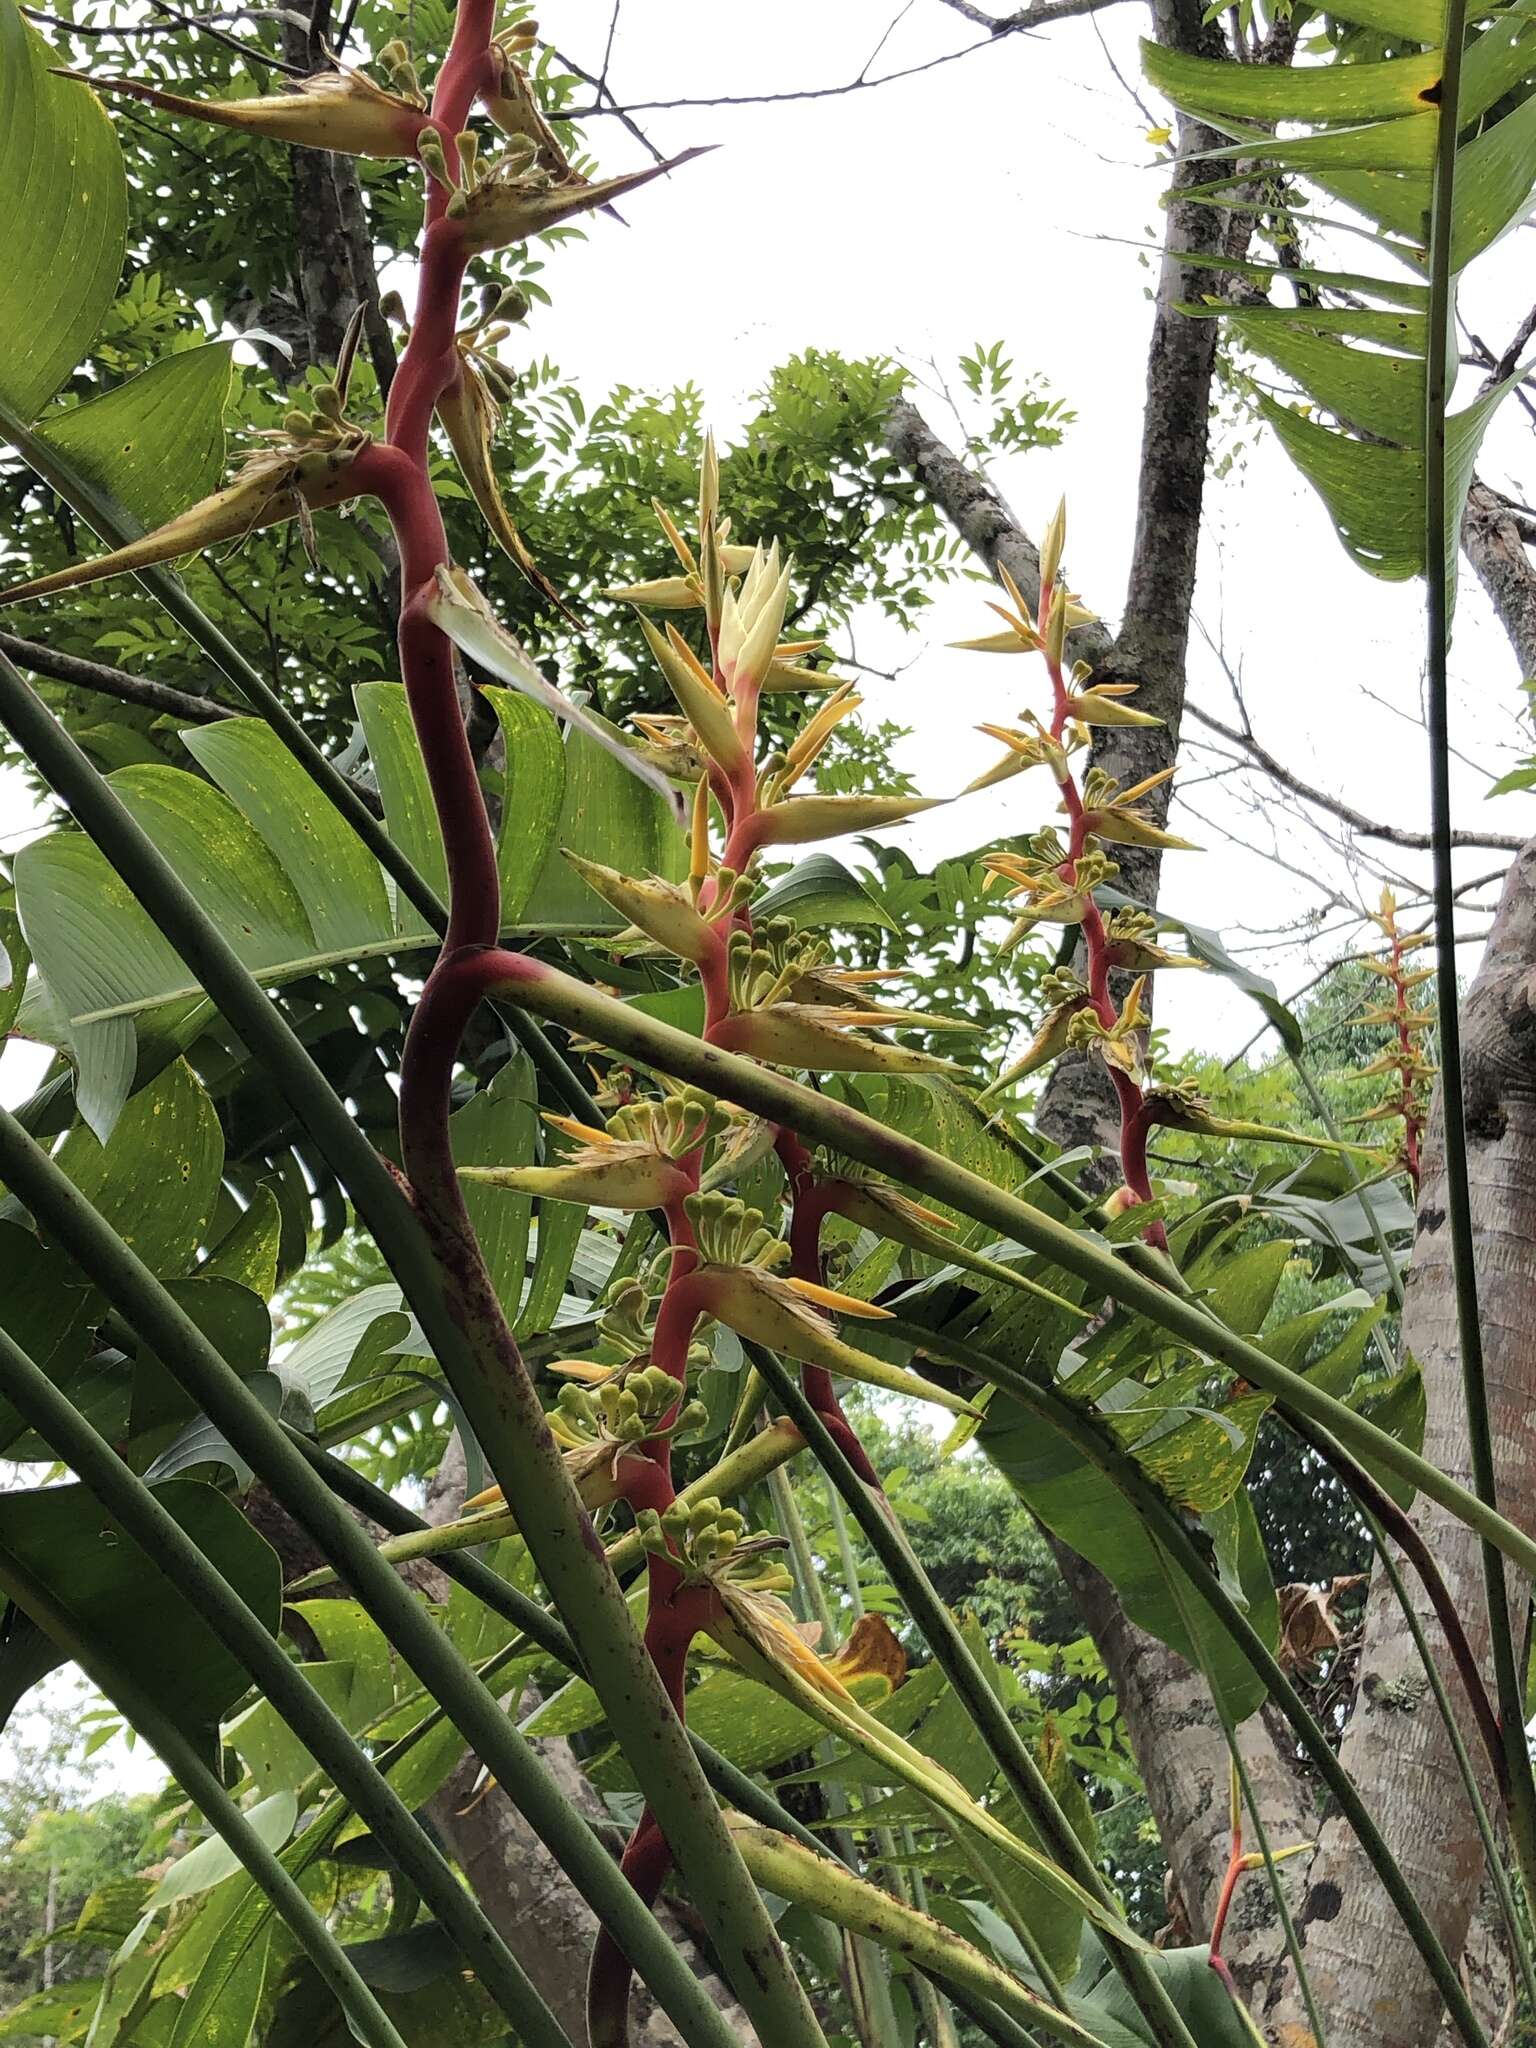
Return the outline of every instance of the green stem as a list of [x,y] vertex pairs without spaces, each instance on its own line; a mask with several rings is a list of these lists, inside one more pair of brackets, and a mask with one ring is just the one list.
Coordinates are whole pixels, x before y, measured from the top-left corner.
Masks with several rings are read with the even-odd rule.
[[1323,1731],[1269,1648],[1211,1570],[1185,1525],[1133,1458],[1105,1436],[1095,1422],[1054,1389],[1035,1382],[972,1344],[898,1322],[888,1325],[892,1335],[908,1335],[932,1354],[986,1375],[1067,1440],[1117,1487],[1173,1562],[1186,1575],[1219,1624],[1266,1687],[1354,1831],[1383,1888],[1402,1919],[1468,2048],[1488,2048],[1486,2037],[1464,1989],[1416,1895]]
[[[325,1450],[351,1442],[404,1415],[437,1405],[441,1395],[432,1387],[416,1383],[384,1395],[365,1406],[329,1422],[321,1420],[314,1440]],[[558,1330],[536,1333],[523,1340],[524,1357],[531,1364],[581,1349],[596,1339],[597,1318],[589,1318],[560,1326]],[[379,1376],[387,1381],[388,1373]]]
[[[867,1488],[792,1376],[772,1353],[748,1343],[747,1352],[776,1397],[799,1426],[813,1454],[831,1478],[897,1590],[1002,1773],[1055,1862],[1112,1913],[1119,1911],[1106,1883],[1055,1798],[1037,1762],[884,1503]],[[1107,1945],[1110,1959],[1159,2042],[1194,2048],[1189,2032],[1164,1988],[1139,1953],[1118,1942]]]
[[[823,1487],[843,1581],[843,1589],[855,1621],[863,1618],[866,1608],[842,1502],[830,1475],[822,1472]],[[921,1871],[913,1862],[909,1866],[897,1861],[897,1843],[893,1831],[887,1828],[876,1829],[876,1846],[894,1890],[920,1911],[927,1912],[926,1885]],[[954,2025],[943,1994],[925,1973],[917,1986],[919,2004],[935,2048],[955,2048]],[[908,1860],[915,1856],[916,1840],[911,1827],[902,1828],[900,1849]]]
[[857,1110],[643,1014],[544,965],[500,953],[486,960],[497,990],[631,1058],[789,1127],[958,1210],[1047,1259],[1272,1394],[1281,1412],[1293,1411],[1321,1424],[1364,1461],[1383,1465],[1498,1547],[1514,1563],[1536,1576],[1536,1541],[1416,1453],[1221,1323],[1203,1307],[1160,1286],[1087,1231],[1074,1228]]
[[406,2048],[405,2042],[279,1856],[262,1841],[190,1739],[95,1639],[84,1636],[73,1616],[18,1562],[0,1553],[0,1588],[38,1623],[59,1648],[72,1658],[143,1736],[279,1914],[338,2001],[355,2036],[371,2048]]
[[[1049,2002],[1061,2010],[1068,2010],[1065,1992],[1040,1943],[1025,1918],[1014,1905],[1007,1884],[1003,1881],[990,1857],[970,1835],[956,1831],[953,1837],[954,1845],[973,1876],[993,1899],[998,1911],[1026,1955]],[[938,1809],[934,1809],[935,1819],[939,1818]]]
[[1352,1153],[1345,1148],[1337,1121],[1302,1056],[1287,1049],[1287,1056],[1303,1087],[1310,1105],[1329,1137],[1340,1149],[1338,1154],[1351,1180],[1372,1233],[1374,1245],[1383,1262],[1388,1288],[1399,1311],[1404,1305],[1404,1283],[1399,1264],[1388,1243],[1383,1225],[1371,1199],[1368,1185]]
[[736,2048],[733,2036],[662,1930],[620,1874],[600,1841],[566,1799],[541,1762],[486,1691],[465,1659],[433,1622],[248,1387],[173,1298],[53,1161],[0,1108],[0,1179],[71,1256],[341,1572],[355,1596],[511,1797],[656,1994],[686,2040],[698,2048]]
[[[575,1647],[560,1621],[481,1560],[456,1552],[438,1561],[438,1569],[511,1624],[531,1643],[573,1672],[582,1672]],[[732,1808],[763,1826],[788,1834],[805,1847],[837,1863],[842,1861],[827,1844],[780,1804],[774,1796],[692,1730],[689,1738],[712,1788]],[[420,1517],[344,1462],[328,1456],[290,1428],[289,1435],[339,1497],[373,1521],[402,1534],[428,1527]],[[954,1992],[955,2001],[1010,2048],[1024,2039],[1011,2020],[983,2002]],[[514,1643],[479,1669],[482,1682],[527,1646]],[[412,1744],[442,1716],[440,1708],[401,1742]],[[393,1750],[380,1757],[380,1769],[387,1769],[395,1757]]]
[[[680,1490],[678,1497],[686,1506],[715,1493],[727,1498],[745,1491],[805,1447],[797,1431],[783,1423],[764,1431]],[[421,1525],[388,1538],[377,1546],[378,1555],[394,1565],[427,1556],[440,1563],[453,1550],[473,1548],[519,1532],[517,1518],[509,1509],[488,1507],[470,1518],[440,1525]],[[637,1561],[642,1553],[638,1535],[631,1530],[607,1548],[605,1555],[616,1573]],[[334,1581],[334,1569],[322,1566],[289,1586],[289,1594],[312,1591]]]
[[139,1545],[151,1567],[169,1580],[221,1640],[386,1848],[436,1916],[490,1995],[530,2048],[569,2048],[567,2036],[509,1949],[432,1843],[425,1830],[389,1787],[318,1693],[238,1594],[146,1486],[25,1352],[0,1330],[0,1375],[8,1399]]
[[[802,1619],[818,1621],[822,1630],[822,1650],[829,1655],[838,1637],[836,1625],[787,1473],[781,1467],[769,1473],[766,1484],[779,1532],[788,1539]],[[860,2035],[876,2048],[896,2038],[897,2024],[884,1967],[875,1944],[844,1929],[850,1952],[847,1959],[849,1974],[857,1978],[859,1995],[851,2001]],[[851,1805],[841,1785],[829,1781],[824,1788],[829,1816],[836,1821],[848,1817]],[[856,1854],[851,1834],[842,1827],[833,1831],[833,1841],[843,1862],[856,1870]],[[836,1754],[836,1743],[825,1737],[814,1749],[818,1762],[829,1763]],[[889,1831],[877,1831],[877,1838],[894,1847]]]
[[[1447,668],[1461,504],[1451,502],[1448,472],[1447,412],[1458,359],[1455,331],[1455,278],[1452,268],[1461,73],[1468,0],[1447,0],[1432,185],[1428,259],[1429,297],[1425,397],[1426,457],[1427,705],[1440,1085],[1445,1190],[1469,1456],[1475,1492],[1491,1511],[1497,1503],[1497,1470],[1478,1302],[1474,1220],[1470,1192],[1456,967],[1456,900],[1452,853],[1448,674]],[[1506,1801],[1510,1835],[1527,1897],[1536,1897],[1536,1786],[1525,1728],[1523,1675],[1514,1635],[1504,1557],[1487,1531],[1479,1531],[1495,1684],[1507,1770]]]

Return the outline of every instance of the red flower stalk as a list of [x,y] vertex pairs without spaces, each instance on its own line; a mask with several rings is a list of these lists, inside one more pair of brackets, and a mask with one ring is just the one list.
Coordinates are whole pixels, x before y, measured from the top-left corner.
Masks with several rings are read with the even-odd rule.
[[[1105,919],[1093,891],[1118,871],[1105,847],[1123,843],[1181,848],[1187,846],[1134,806],[1172,775],[1171,768],[1123,792],[1113,780],[1093,768],[1081,784],[1071,761],[1096,725],[1157,723],[1122,702],[1134,685],[1087,686],[1087,668],[1065,671],[1066,635],[1090,617],[1059,579],[1066,516],[1063,506],[1053,520],[1042,548],[1038,623],[1005,570],[1001,575],[1015,609],[994,605],[1007,630],[963,645],[987,652],[1040,652],[1053,693],[1050,724],[1033,719],[1030,728],[982,728],[1006,742],[1011,754],[972,787],[985,786],[1038,764],[1050,767],[1068,825],[1065,839],[1054,829],[1034,836],[1028,853],[992,855],[985,864],[1025,907],[1004,945],[1013,945],[1043,919],[1079,926],[1085,972],[1053,976],[1048,992],[1058,998],[1031,1050],[988,1090],[989,1094],[1072,1047],[1095,1050],[1107,1065],[1121,1114],[1120,1159],[1126,1203],[1152,1201],[1145,1142],[1156,1113],[1149,1106],[1145,1057],[1144,975],[1118,1004],[1110,988],[1113,970],[1199,964],[1155,945],[1153,920],[1133,912]],[[1144,1232],[1149,1242],[1166,1250],[1164,1225],[1156,1220]]]

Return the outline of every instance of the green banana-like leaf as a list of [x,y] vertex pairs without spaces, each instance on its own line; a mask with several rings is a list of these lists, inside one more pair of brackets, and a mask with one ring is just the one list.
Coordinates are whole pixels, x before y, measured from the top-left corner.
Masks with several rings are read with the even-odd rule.
[[[110,778],[116,792],[192,887],[258,979],[275,988],[327,967],[433,944],[435,938],[411,904],[393,901],[381,870],[336,812],[316,800],[307,776],[261,719],[228,719],[181,736],[202,774],[159,765],[123,769]],[[80,832],[65,828],[31,842],[16,860],[16,912],[33,967],[16,1028],[67,1051],[76,1064],[80,1112],[100,1138],[109,1134],[129,1095],[190,1039],[208,1010],[202,990],[94,845]],[[502,809],[498,849],[505,928],[525,928],[530,900],[554,851],[573,753],[547,715],[509,691],[486,689],[507,741],[508,766],[495,793]],[[359,691],[359,707],[390,829],[428,877],[442,880],[442,847],[401,687],[380,682]],[[566,823],[620,865],[631,857],[626,818],[595,809]]]
[[[1232,139],[1202,156],[1214,175],[1199,196],[1218,205],[1259,164],[1288,175],[1373,222],[1382,263],[1378,272],[1310,274],[1312,304],[1222,308],[1234,339],[1276,371],[1302,402],[1261,390],[1261,412],[1326,504],[1343,544],[1357,563],[1381,579],[1405,579],[1426,572],[1426,383],[1431,285],[1451,317],[1460,273],[1524,216],[1536,185],[1536,97],[1518,97],[1536,62],[1536,9],[1515,7],[1473,33],[1462,58],[1447,277],[1429,280],[1429,228],[1443,82],[1443,0],[1349,0],[1344,17],[1426,49],[1377,62],[1302,62],[1289,69],[1213,60],[1145,44],[1143,65],[1150,82],[1178,107]],[[1449,415],[1447,433],[1445,548],[1448,579],[1453,579],[1459,517],[1484,432],[1511,379]],[[1407,298],[1400,271],[1405,263],[1424,280]],[[1260,265],[1232,266],[1269,282]],[[1184,309],[1195,316],[1218,310],[1208,303]]]

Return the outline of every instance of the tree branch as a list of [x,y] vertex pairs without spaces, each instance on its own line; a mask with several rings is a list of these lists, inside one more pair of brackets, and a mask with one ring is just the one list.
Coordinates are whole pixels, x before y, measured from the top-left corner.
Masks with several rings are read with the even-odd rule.
[[1461,543],[1507,634],[1524,678],[1536,676],[1536,571],[1527,555],[1522,527],[1509,503],[1481,480],[1474,478],[1462,522]]
[[0,652],[25,670],[76,687],[83,688],[156,713],[200,723],[213,723],[238,714],[235,710],[153,680],[102,663],[61,652],[6,632],[0,632]]
[[[1351,806],[1306,781],[1279,761],[1251,732],[1232,727],[1191,703],[1185,706],[1189,718],[1240,748],[1262,771],[1283,788],[1332,815],[1366,838],[1376,839],[1408,850],[1425,851],[1431,847],[1431,835],[1374,821]],[[1451,834],[1452,847],[1515,852],[1526,842],[1518,835],[1456,831]]]
[[1001,37],[1043,27],[1057,20],[1094,14],[1121,0],[1040,0],[1040,4],[994,22],[992,17],[979,16],[985,22],[993,23],[983,38],[920,63],[872,77],[861,75],[839,84],[756,94],[729,94],[622,105],[597,101],[587,106],[562,110],[562,119],[584,120],[607,114],[627,121],[635,114],[691,108],[761,105],[826,99],[872,89],[932,71],[994,45]]

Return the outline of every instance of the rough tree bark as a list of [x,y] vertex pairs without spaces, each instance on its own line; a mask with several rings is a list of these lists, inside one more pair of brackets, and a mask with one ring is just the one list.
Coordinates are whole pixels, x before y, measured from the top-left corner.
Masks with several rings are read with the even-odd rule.
[[[1536,841],[1511,866],[1482,965],[1467,994],[1462,1015],[1470,1176],[1483,1333],[1502,1512],[1524,1528],[1536,1520],[1536,1412],[1530,1327],[1536,1292]],[[1341,1753],[1446,1947],[1457,1958],[1467,1937],[1482,1872],[1482,1849],[1445,1734],[1391,1590],[1379,1572],[1370,1591],[1355,1702]],[[1331,1819],[1310,1862],[1298,1916],[1308,1970],[1335,2048],[1427,2048],[1438,2032],[1438,2003],[1415,1953],[1349,1832]],[[1466,1485],[1471,1481],[1459,1363],[1439,1102],[1429,1136],[1404,1319],[1404,1344],[1424,1370],[1427,1399],[1425,1456]],[[1461,1612],[1474,1650],[1487,1665],[1488,1632],[1478,1545],[1469,1530],[1429,1503],[1414,1512]],[[1284,1971],[1272,2021],[1285,2048],[1311,2048],[1295,1991]],[[1497,2010],[1507,1991],[1507,1974],[1486,1950],[1474,1961]],[[1415,1596],[1429,1642],[1438,1656],[1443,1647],[1426,1602]],[[1465,1697],[1443,1656],[1445,1684],[1460,1713]],[[1481,1754],[1463,1714],[1468,1747]]]
[[[364,310],[364,338],[382,393],[387,396],[395,365],[395,351],[387,320],[382,313],[373,246],[354,158],[296,147],[290,153],[294,209],[294,295],[304,328],[308,363],[333,364],[351,318],[360,305]],[[284,17],[284,53],[287,60],[316,73],[329,67],[328,43],[331,32],[331,0],[311,0],[307,25],[290,15]]]

